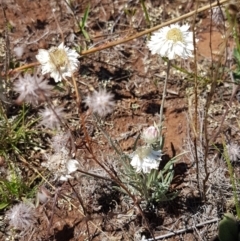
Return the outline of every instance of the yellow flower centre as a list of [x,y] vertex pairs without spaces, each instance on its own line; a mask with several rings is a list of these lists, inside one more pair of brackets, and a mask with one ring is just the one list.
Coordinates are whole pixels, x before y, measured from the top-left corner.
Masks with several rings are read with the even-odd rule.
[[57,68],[63,67],[67,65],[68,61],[68,57],[66,51],[62,49],[54,49],[49,52],[49,53],[51,60],[54,64],[56,67]]
[[147,157],[150,153],[152,149],[148,147],[139,147],[136,152],[140,159],[143,159]]
[[178,41],[182,42],[184,41],[183,36],[183,35],[180,29],[176,28],[173,28],[169,30],[167,34],[167,39],[170,40],[171,40],[175,43]]

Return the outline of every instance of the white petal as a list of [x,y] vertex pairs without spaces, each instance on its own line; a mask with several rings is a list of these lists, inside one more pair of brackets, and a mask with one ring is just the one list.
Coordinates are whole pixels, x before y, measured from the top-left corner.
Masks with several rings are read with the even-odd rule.
[[39,55],[36,55],[37,60],[42,64],[47,62],[49,59],[49,55],[48,51],[43,49],[39,49],[38,54]]
[[68,174],[70,174],[74,172],[78,169],[79,165],[78,161],[74,159],[72,159],[68,161],[66,165],[67,166]]
[[188,30],[190,27],[188,24],[183,24],[185,25],[182,25],[180,29],[182,30],[180,31],[184,31],[183,32]]
[[130,163],[136,170],[136,172],[140,172],[142,168],[142,163],[138,155],[134,155],[134,157],[133,157],[131,162]]
[[63,79],[62,78],[59,72],[57,71],[53,71],[52,73],[51,71],[50,77],[51,77],[56,81],[54,82],[59,82]]
[[[67,181],[68,180],[68,176],[70,175],[62,175],[59,179],[61,181]],[[72,176],[70,176],[70,177],[71,177]]]
[[63,42],[57,47],[60,49],[64,49],[64,43]]

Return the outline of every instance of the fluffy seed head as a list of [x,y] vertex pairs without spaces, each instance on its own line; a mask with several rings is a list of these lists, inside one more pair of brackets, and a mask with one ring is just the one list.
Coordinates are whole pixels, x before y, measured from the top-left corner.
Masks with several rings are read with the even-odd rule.
[[36,217],[36,212],[34,206],[30,204],[24,203],[23,202],[18,204],[17,204],[10,209],[7,213],[6,216],[9,221],[10,225],[16,229],[24,232],[28,231],[34,228],[34,226],[36,223],[37,222]]
[[234,162],[235,162],[239,160],[240,160],[240,148],[238,144],[234,143],[229,143],[231,144],[227,144],[227,149],[229,157],[230,160]]
[[93,92],[92,95],[87,96],[87,97],[84,102],[90,108],[92,112],[97,114],[102,117],[106,116],[107,114],[111,113],[115,105],[113,98],[114,96],[110,93],[106,92],[106,90],[104,89],[100,89],[98,92],[96,91]]
[[53,109],[51,108],[46,107],[45,109],[39,112],[39,114],[41,118],[40,125],[44,125],[46,128],[53,129],[59,129],[61,125],[61,121],[63,120],[64,116],[63,107],[54,107]]
[[23,57],[25,47],[23,46],[18,46],[13,48],[13,52],[14,52],[17,58],[22,58],[22,55]]
[[39,102],[47,100],[46,99],[46,97],[49,97],[53,88],[52,86],[48,85],[47,81],[43,80],[43,76],[39,77],[36,73],[35,75],[25,74],[25,76],[20,76],[14,83],[13,87],[14,91],[15,91],[20,94],[16,101],[18,103],[22,103],[24,100],[26,103],[30,103],[36,106]]

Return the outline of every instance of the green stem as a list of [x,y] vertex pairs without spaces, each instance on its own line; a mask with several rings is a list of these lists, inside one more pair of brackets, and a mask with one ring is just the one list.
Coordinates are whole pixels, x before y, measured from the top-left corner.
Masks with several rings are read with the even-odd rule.
[[151,27],[151,22],[145,5],[145,0],[140,0],[144,13],[148,27]]

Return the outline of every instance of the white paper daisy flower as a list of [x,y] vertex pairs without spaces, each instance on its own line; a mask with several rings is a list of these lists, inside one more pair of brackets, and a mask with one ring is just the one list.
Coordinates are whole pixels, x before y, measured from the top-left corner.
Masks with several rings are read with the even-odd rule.
[[79,55],[75,50],[70,49],[67,47],[62,43],[57,47],[53,47],[48,50],[43,49],[39,49],[38,53],[39,54],[35,56],[40,63],[42,68],[42,74],[50,73],[50,76],[57,82],[61,81],[62,79],[66,79],[67,77],[71,77],[74,72],[78,69],[79,63],[78,59]]
[[234,143],[230,143],[226,145],[228,154],[229,155],[229,159],[234,162],[238,161],[239,159],[240,161],[240,148],[238,144]]
[[150,147],[139,147],[134,154],[130,163],[136,170],[136,172],[140,172],[143,171],[143,173],[150,173],[152,169],[158,169],[159,165],[161,160],[162,152],[161,150],[157,151],[155,151]]
[[153,54],[158,54],[163,57],[167,57],[170,60],[175,59],[177,55],[178,56],[184,59],[186,59],[193,56],[192,52],[194,48],[193,41],[193,33],[189,31],[189,25],[187,24],[180,26],[177,24],[172,24],[172,25],[164,27],[159,30],[152,35],[150,40],[147,44],[148,47],[152,53]]

